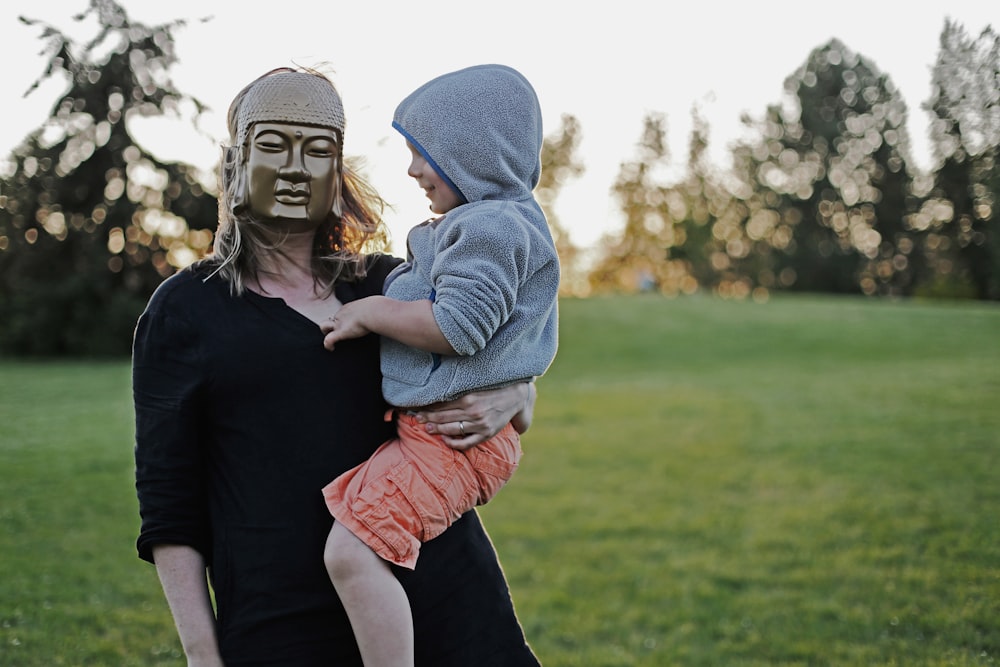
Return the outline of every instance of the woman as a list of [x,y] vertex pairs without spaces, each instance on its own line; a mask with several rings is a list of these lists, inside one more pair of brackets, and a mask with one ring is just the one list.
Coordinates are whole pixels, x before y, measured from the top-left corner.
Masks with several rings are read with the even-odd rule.
[[[319,491],[330,479],[367,459],[378,445],[392,435],[392,425],[383,420],[378,338],[369,336],[339,344],[333,353],[323,349],[320,325],[343,303],[381,292],[382,280],[399,260],[362,251],[382,238],[379,198],[343,165],[343,109],[331,82],[318,73],[281,69],[265,74],[242,90],[229,109],[230,144],[223,161],[219,227],[212,257],[163,281],[137,324],[133,360],[133,382],[136,416],[136,479],[142,525],[137,544],[140,558],[154,562],[190,665],[361,665],[350,625],[323,567],[323,546],[332,521]],[[416,665],[538,665],[522,634],[492,545],[473,511],[425,546],[418,569],[398,574],[413,605]],[[528,385],[463,398],[424,415],[430,430],[453,436],[472,433],[485,440],[514,417],[529,423],[535,393]],[[215,600],[214,612],[205,571],[207,567]]]

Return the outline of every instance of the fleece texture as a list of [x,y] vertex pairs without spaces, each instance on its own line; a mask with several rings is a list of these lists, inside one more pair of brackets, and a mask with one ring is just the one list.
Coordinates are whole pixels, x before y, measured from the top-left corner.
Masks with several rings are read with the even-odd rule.
[[393,125],[467,201],[441,217],[415,226],[407,237],[407,260],[387,278],[385,295],[402,300],[432,299],[435,321],[458,355],[444,357],[413,349],[385,337],[382,342],[383,394],[392,405],[414,407],[450,399],[474,390],[497,387],[537,377],[546,371],[556,354],[558,334],[557,298],[559,282],[559,261],[544,214],[532,194],[541,173],[542,124],[540,106],[532,86],[518,71],[504,65],[480,65],[446,74],[429,81],[404,99],[394,113]]

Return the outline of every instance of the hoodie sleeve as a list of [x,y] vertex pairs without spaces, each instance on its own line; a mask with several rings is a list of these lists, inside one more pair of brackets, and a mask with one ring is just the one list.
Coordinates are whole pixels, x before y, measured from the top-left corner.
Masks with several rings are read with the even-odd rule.
[[442,333],[459,355],[471,355],[481,350],[511,315],[527,270],[530,247],[530,235],[509,203],[495,203],[477,207],[465,215],[476,219],[456,219],[440,240],[431,275],[435,292],[433,312]]

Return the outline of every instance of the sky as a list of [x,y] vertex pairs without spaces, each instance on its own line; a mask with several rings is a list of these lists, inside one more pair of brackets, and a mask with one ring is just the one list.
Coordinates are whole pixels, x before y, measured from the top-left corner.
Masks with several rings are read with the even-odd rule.
[[[728,166],[728,146],[742,135],[741,115],[760,117],[769,105],[783,100],[783,81],[806,61],[810,52],[835,37],[889,75],[909,108],[908,123],[916,166],[930,167],[927,138],[928,114],[921,108],[930,95],[930,75],[946,18],[953,19],[974,36],[987,27],[1000,30],[1000,5],[993,0],[952,0],[932,5],[891,0],[840,0],[806,6],[798,0],[749,3],[721,0],[686,2],[627,0],[586,5],[575,0],[506,0],[502,3],[447,0],[429,2],[364,0],[349,2],[302,0],[274,6],[216,0],[120,0],[132,20],[152,25],[185,18],[190,23],[174,32],[178,64],[171,75],[177,88],[211,107],[194,129],[189,118],[141,122],[130,128],[136,140],[161,159],[181,161],[212,170],[226,136],[224,112],[242,86],[273,67],[294,65],[323,66],[342,94],[347,118],[345,154],[363,157],[367,176],[392,207],[386,214],[396,254],[402,253],[407,229],[430,215],[422,193],[405,174],[409,153],[390,124],[395,105],[420,84],[440,74],[481,63],[502,63],[520,70],[534,85],[542,107],[546,135],[557,131],[564,113],[578,118],[582,136],[578,153],[586,173],[564,185],[554,209],[575,243],[590,248],[621,227],[620,216],[609,192],[621,163],[633,159],[646,114],[664,113],[676,174],[683,173],[693,109],[709,122],[709,157],[720,166]],[[48,116],[65,83],[54,81],[23,97],[45,67],[40,29],[17,22],[20,15],[50,23],[71,35],[85,37],[94,34],[70,18],[88,7],[87,0],[47,0],[37,3],[5,2],[0,9],[0,62],[4,62],[4,117],[0,129],[0,151],[5,156]]]

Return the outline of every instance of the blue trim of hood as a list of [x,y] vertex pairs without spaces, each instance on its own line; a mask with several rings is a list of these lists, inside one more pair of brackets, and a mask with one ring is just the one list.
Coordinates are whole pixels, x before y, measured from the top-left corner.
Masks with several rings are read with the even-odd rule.
[[468,199],[461,190],[444,172],[418,141],[407,132],[394,120],[391,126],[398,131],[409,143],[415,147],[428,163],[453,191],[459,195],[463,203],[468,203]]

